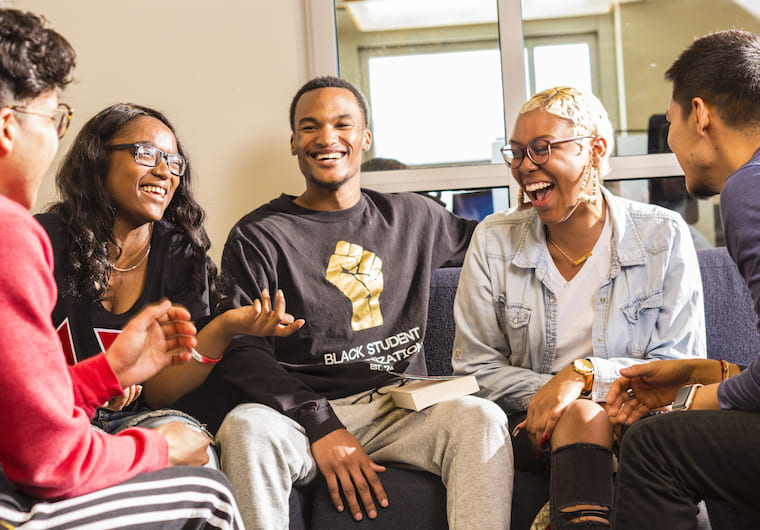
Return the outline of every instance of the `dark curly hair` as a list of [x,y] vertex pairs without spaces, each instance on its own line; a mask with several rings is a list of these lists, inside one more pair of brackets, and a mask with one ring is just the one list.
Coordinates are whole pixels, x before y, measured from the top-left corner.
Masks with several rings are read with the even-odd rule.
[[[65,293],[80,297],[86,296],[99,301],[103,299],[111,272],[108,257],[108,243],[122,250],[114,239],[113,229],[116,215],[114,203],[105,187],[105,179],[109,169],[109,152],[105,146],[136,118],[149,117],[158,120],[168,127],[175,136],[179,154],[188,158],[174,128],[163,114],[153,109],[133,104],[115,104],[101,111],[83,126],[65,157],[56,176],[56,185],[61,200],[47,210],[60,218],[62,229],[68,240],[69,264],[73,270],[64,287]],[[164,213],[163,219],[171,224],[188,239],[194,251],[193,278],[197,285],[203,285],[206,275],[209,281],[212,309],[217,299],[216,282],[217,267],[207,254],[211,244],[203,225],[205,213],[191,193],[192,167],[189,163],[171,201]]]
[[366,99],[357,87],[344,79],[332,76],[320,76],[312,79],[302,86],[295,95],[291,102],[289,115],[291,131],[295,132],[295,108],[302,95],[310,91],[322,88],[342,88],[350,91],[354,96],[363,113],[365,128],[369,128],[370,118],[368,105]]
[[45,28],[45,19],[32,13],[27,13],[14,9],[0,9],[0,105],[7,106],[19,100],[32,99],[49,90],[64,87],[71,81],[70,74],[75,65],[76,54],[66,39],[52,29]]

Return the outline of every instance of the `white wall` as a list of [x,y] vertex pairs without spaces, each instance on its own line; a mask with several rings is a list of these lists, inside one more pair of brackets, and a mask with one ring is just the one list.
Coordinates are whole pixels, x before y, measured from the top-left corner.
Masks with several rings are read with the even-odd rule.
[[[9,3],[18,8],[44,15],[51,25],[71,42],[78,54],[75,80],[60,97],[75,109],[72,127],[59,148],[59,160],[84,122],[102,108],[116,102],[133,102],[161,109],[174,124],[191,158],[196,195],[208,214],[206,226],[212,241],[212,255],[218,263],[228,230],[244,214],[282,192],[297,194],[304,188],[303,179],[289,151],[288,107],[293,94],[306,79],[302,0],[221,0],[213,3],[196,0],[16,0]],[[56,160],[41,190],[36,211],[55,198],[53,178]]]

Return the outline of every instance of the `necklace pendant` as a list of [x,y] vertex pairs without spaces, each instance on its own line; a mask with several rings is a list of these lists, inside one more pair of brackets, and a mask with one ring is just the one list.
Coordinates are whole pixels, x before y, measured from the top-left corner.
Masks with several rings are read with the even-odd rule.
[[584,262],[590,257],[591,257],[592,253],[590,250],[588,253],[573,262],[574,266],[578,266]]

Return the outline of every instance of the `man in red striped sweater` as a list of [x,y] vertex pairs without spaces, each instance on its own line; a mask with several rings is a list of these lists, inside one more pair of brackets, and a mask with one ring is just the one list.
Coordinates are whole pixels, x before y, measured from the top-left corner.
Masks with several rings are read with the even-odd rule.
[[72,110],[58,101],[57,91],[67,85],[76,57],[69,43],[34,14],[5,9],[0,10],[0,386],[0,527],[32,526],[42,528],[67,528],[90,524],[102,529],[137,525],[141,528],[242,528],[239,512],[228,482],[219,471],[194,467],[206,463],[208,439],[176,421],[152,430],[133,428],[114,436],[91,428],[89,421],[96,407],[122,392],[124,387],[146,380],[166,365],[187,362],[195,342],[195,329],[186,310],[164,301],[147,308],[131,321],[107,351],[74,366],[67,366],[51,317],[57,294],[53,271],[52,249],[46,233],[30,214],[41,181],[68,126]]

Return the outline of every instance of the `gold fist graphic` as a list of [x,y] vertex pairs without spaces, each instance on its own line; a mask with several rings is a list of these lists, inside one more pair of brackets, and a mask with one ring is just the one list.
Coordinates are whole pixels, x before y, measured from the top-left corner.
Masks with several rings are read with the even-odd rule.
[[335,252],[331,257],[326,272],[326,279],[340,290],[345,296],[351,300],[353,309],[352,323],[352,330],[357,331],[383,325],[383,319],[380,308],[379,297],[383,290],[382,260],[373,253],[365,250],[361,246],[340,240],[336,245]]

